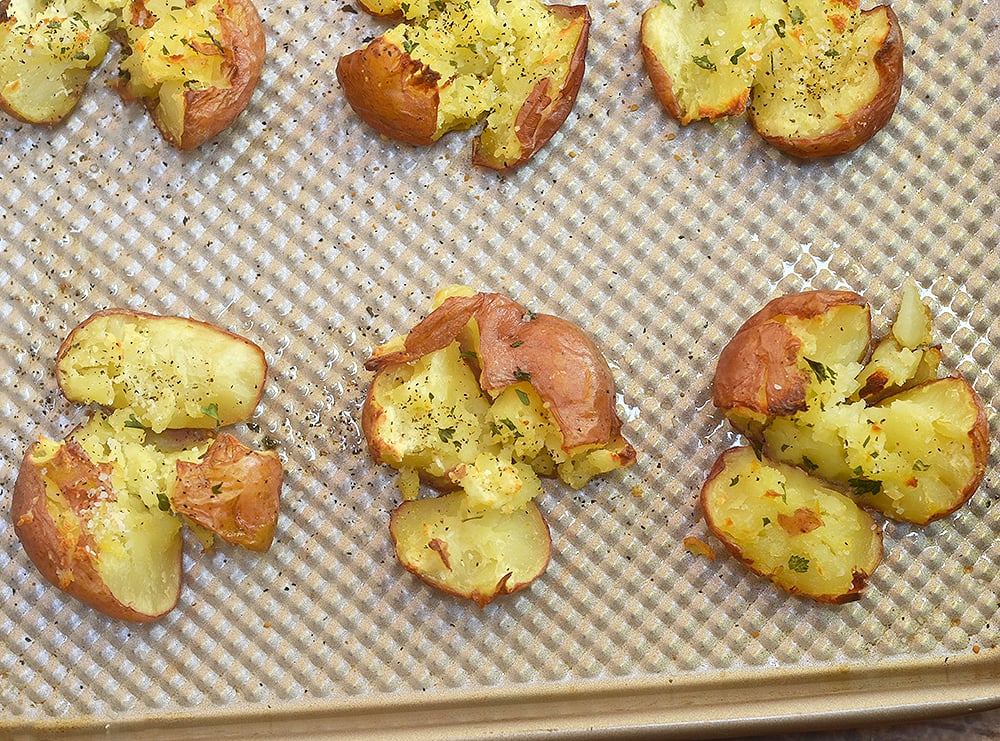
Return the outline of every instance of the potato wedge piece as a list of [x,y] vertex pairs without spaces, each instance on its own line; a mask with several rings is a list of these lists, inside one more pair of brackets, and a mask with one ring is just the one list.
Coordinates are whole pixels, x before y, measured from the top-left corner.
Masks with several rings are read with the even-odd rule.
[[871,338],[871,314],[867,301],[858,294],[846,291],[810,291],[777,297],[744,323],[720,354],[713,387],[713,402],[738,430],[759,442],[763,428],[775,416],[785,416],[807,409],[807,392],[811,389],[827,402],[835,403],[855,392],[855,378],[870,348]]
[[30,123],[53,124],[60,122],[74,109],[85,90],[93,69],[102,62],[108,50],[110,40],[108,29],[114,21],[113,2],[100,4],[87,0],[5,0],[0,6],[0,108],[22,121]]
[[178,461],[176,465],[176,483],[170,495],[172,509],[230,543],[258,552],[265,552],[270,548],[277,523],[283,474],[281,462],[273,451],[255,451],[245,446],[228,433],[222,433],[214,441],[200,462]]
[[452,296],[410,331],[402,348],[383,353],[376,351],[365,367],[371,370],[402,363],[409,363],[456,340],[469,322],[474,319],[478,328],[479,346],[466,352],[474,353],[481,366],[479,384],[485,391],[496,392],[519,382],[528,382],[537,393],[556,421],[563,436],[562,447],[567,453],[587,445],[606,445],[620,438],[621,422],[615,410],[615,384],[606,361],[592,339],[572,322],[551,315],[535,314],[517,302],[498,294],[479,293],[472,296]]
[[731,553],[757,574],[764,576],[786,591],[822,602],[839,604],[859,599],[868,579],[880,561],[882,553],[882,532],[871,517],[848,497],[795,467],[760,460],[751,447],[737,447],[724,452],[715,463],[701,492],[702,507],[709,527]]
[[[901,94],[903,74],[903,40],[898,19],[891,7],[883,5],[862,12],[856,16],[835,12],[848,6],[842,3],[829,3],[834,10],[824,6],[820,32],[815,35],[789,33],[768,52],[774,66],[762,64],[754,84],[748,118],[759,134],[772,145],[794,156],[805,158],[833,156],[854,151],[885,126],[892,117]],[[820,10],[820,3],[815,3],[814,13]]]
[[73,329],[58,351],[56,363],[57,381],[68,400],[117,408],[129,408],[136,417],[135,424],[159,432],[169,428],[212,428],[248,420],[261,398],[268,370],[264,352],[252,342],[207,323],[185,318],[160,316],[127,310],[114,309],[96,313]]
[[392,512],[390,530],[399,560],[405,568],[429,584],[450,594],[473,600],[482,608],[497,597],[524,589],[546,570],[551,555],[551,539],[548,527],[535,504],[531,502],[522,510],[505,513],[492,509],[470,508],[464,493],[458,492],[443,496],[407,501]]
[[407,20],[338,62],[337,76],[349,104],[363,120],[384,136],[418,146],[431,144],[449,131],[468,128],[486,117],[485,129],[474,141],[473,164],[498,170],[510,169],[528,160],[557,132],[572,108],[582,81],[591,20],[586,6],[547,6],[535,0],[473,0],[469,2],[421,3],[380,2],[368,8],[379,15],[405,15]]
[[12,499],[12,515],[15,531],[30,559],[48,581],[81,601],[114,618],[138,622],[154,621],[173,609],[179,598],[182,580],[181,564],[182,544],[180,522],[167,511],[148,506],[140,496],[127,492],[121,468],[110,461],[95,462],[75,438],[62,444],[44,439],[30,448],[22,461]]
[[840,0],[798,0],[794,3],[771,0],[706,0],[691,4],[664,0],[649,8],[643,16],[640,34],[642,54],[653,88],[666,110],[682,124],[742,114],[749,107],[750,123],[769,143],[794,156],[808,158],[837,155],[854,150],[868,140],[890,120],[899,99],[903,72],[902,35],[897,17],[887,5],[860,12],[857,3]]
[[228,128],[248,105],[261,75],[266,52],[266,41],[260,17],[252,0],[198,0],[177,5],[169,0],[132,0],[124,11],[120,37],[127,48],[119,69],[123,81],[120,90],[124,99],[143,101],[165,139],[178,149],[187,150],[200,146]]
[[772,458],[804,467],[851,492],[859,503],[878,510],[890,518],[924,525],[954,512],[970,498],[984,477],[990,446],[988,426],[981,401],[965,379],[955,376],[931,380],[885,399],[873,407],[860,402],[777,420],[765,430],[765,450]]

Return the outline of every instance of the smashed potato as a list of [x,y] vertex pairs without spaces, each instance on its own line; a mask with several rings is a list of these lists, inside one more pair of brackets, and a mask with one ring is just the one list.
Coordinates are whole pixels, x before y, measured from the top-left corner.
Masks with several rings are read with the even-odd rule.
[[[497,596],[524,587],[542,572],[549,558],[534,517],[524,518],[542,488],[539,476],[555,476],[580,489],[595,476],[632,464],[636,453],[621,433],[621,423],[614,409],[615,387],[609,368],[593,341],[573,324],[553,316],[536,314],[506,297],[455,287],[438,293],[435,310],[403,338],[396,338],[374,352],[366,367],[377,372],[363,407],[363,427],[372,457],[400,470],[399,484],[406,501],[418,498],[420,480],[444,492],[459,491],[453,504],[429,504],[406,508],[410,514],[391,529],[399,555],[405,565],[433,585],[485,604]],[[501,569],[498,577],[470,572],[467,560],[461,573],[414,567],[434,556],[413,556],[415,538],[440,556],[429,533],[454,528],[456,532],[483,532],[484,526],[520,529],[531,554],[530,563],[543,565],[529,580],[509,575],[497,563],[514,568],[501,538],[482,540],[480,547],[489,551],[489,558],[478,558],[479,569]],[[473,529],[463,524],[466,516],[487,518]],[[414,533],[418,511],[444,525],[423,521]],[[446,515],[458,511],[472,515]]]
[[260,77],[266,50],[262,22],[251,0],[198,0],[177,5],[164,0],[9,0],[0,4],[0,107],[23,122],[57,124],[75,108],[94,69],[105,59],[112,37],[123,44],[123,56],[119,69],[119,90],[126,101],[143,101],[166,140],[182,151],[199,146],[226,129],[247,106]]
[[841,603],[859,599],[866,582],[882,557],[882,531],[867,512],[860,508],[846,495],[795,467],[760,459],[751,447],[737,447],[729,450],[718,459],[702,490],[701,502],[709,528],[731,552],[753,571],[768,578],[785,590],[824,602]]
[[[889,518],[923,525],[952,513],[973,495],[985,473],[990,443],[985,411],[971,384],[958,374],[937,378],[941,349],[931,344],[931,317],[914,284],[908,284],[902,292],[899,310],[890,333],[872,348],[871,319],[867,302],[855,292],[819,291],[788,295],[773,300],[739,329],[720,355],[714,383],[714,403],[740,432],[749,438],[764,456],[760,465],[782,471],[790,465],[849,496],[856,506],[876,510]],[[813,563],[827,573],[836,568],[847,574],[842,548]],[[712,528],[735,552],[744,550],[730,543],[723,528]],[[799,592],[829,601],[837,594],[817,595],[797,587]],[[767,568],[763,573],[788,588]],[[858,591],[851,589],[841,596],[852,599]]]
[[270,547],[276,526],[283,471],[274,451],[253,451],[217,427],[248,419],[258,402],[267,371],[262,351],[250,342],[211,325],[191,320],[115,310],[96,314],[72,331],[57,358],[57,377],[70,400],[105,405],[109,411],[96,411],[62,442],[43,438],[29,448],[22,462],[13,492],[12,515],[15,533],[42,575],[62,590],[110,616],[141,623],[162,617],[177,604],[181,587],[182,522],[186,522],[208,548],[213,534],[235,545],[262,552]]
[[485,117],[484,129],[474,140],[473,164],[502,171],[526,162],[556,133],[573,107],[583,77],[591,18],[586,6],[545,5],[537,0],[482,0],[433,2],[400,2],[396,0],[367,0],[362,6],[374,14],[405,19],[366,46],[341,58],[336,71],[348,103],[373,129],[393,139],[420,146],[429,145],[451,130],[470,128]]
[[644,13],[641,28],[641,50],[653,88],[667,111],[683,124],[698,120],[716,120],[748,111],[751,124],[769,143],[790,154],[804,158],[830,156],[852,151],[866,142],[890,120],[900,97],[903,72],[903,41],[898,19],[889,5],[861,11],[856,0],[800,0],[791,3],[774,0],[706,0],[696,3],[660,1]]

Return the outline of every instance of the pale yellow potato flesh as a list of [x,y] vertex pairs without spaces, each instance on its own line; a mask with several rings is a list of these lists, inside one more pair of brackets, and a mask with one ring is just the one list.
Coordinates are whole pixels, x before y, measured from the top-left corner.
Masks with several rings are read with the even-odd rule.
[[55,124],[66,117],[75,107],[83,94],[93,69],[102,62],[109,48],[109,29],[114,20],[113,3],[98,3],[91,0],[56,0],[52,2],[37,0],[11,0],[6,7],[7,22],[0,23],[0,107],[21,120],[31,123]]
[[137,424],[156,432],[178,428],[214,428],[248,420],[260,400],[267,372],[267,363],[262,350],[252,342],[207,323],[178,317],[167,317],[119,310],[98,313],[76,327],[63,344],[57,356],[56,373],[60,387],[68,400],[117,408],[129,408],[135,415]]
[[551,552],[551,540],[548,527],[534,502],[512,512],[471,507],[465,494],[457,493],[405,502],[391,514],[390,530],[400,562],[420,579],[445,592],[472,600],[483,607],[497,597],[517,591],[527,586],[546,570]]
[[881,559],[882,549],[881,528],[847,496],[795,467],[760,459],[751,447],[730,449],[721,456],[702,489],[702,504],[707,523],[728,549],[754,571],[789,592],[825,602],[840,603],[858,599],[867,580]]

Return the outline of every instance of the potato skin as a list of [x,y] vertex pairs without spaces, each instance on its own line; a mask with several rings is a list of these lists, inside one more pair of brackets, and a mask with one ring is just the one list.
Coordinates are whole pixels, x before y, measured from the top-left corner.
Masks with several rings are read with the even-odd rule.
[[336,74],[350,106],[363,120],[378,132],[393,139],[417,146],[425,146],[434,143],[438,116],[440,75],[421,62],[414,59],[401,48],[379,36],[368,45],[342,57],[337,63]]
[[508,161],[498,158],[486,150],[478,136],[473,141],[472,164],[500,171],[510,170],[526,162],[551,139],[565,121],[574,106],[585,72],[590,27],[592,22],[587,6],[549,5],[551,13],[561,20],[569,22],[582,19],[582,29],[569,64],[569,70],[565,80],[559,90],[552,90],[553,82],[550,77],[539,81],[520,107],[516,120],[517,138],[521,147],[520,155],[516,159]]
[[272,542],[279,511],[279,501],[283,475],[282,465],[274,453],[254,451],[243,445],[229,433],[222,433],[216,438],[200,463],[177,461],[177,482],[170,498],[173,509],[231,543],[258,552],[267,552]]
[[840,127],[824,135],[815,137],[776,136],[765,133],[759,126],[752,103],[748,110],[748,117],[757,132],[769,143],[783,152],[801,159],[810,159],[834,156],[851,152],[863,145],[888,123],[893,115],[901,94],[903,75],[903,44],[902,33],[898,18],[891,7],[885,5],[862,11],[861,16],[884,12],[888,21],[888,32],[872,61],[881,82],[874,98],[858,110],[845,117]]
[[761,414],[784,416],[805,409],[805,390],[810,379],[800,371],[796,362],[801,343],[785,325],[774,320],[782,315],[808,318],[821,315],[834,307],[846,305],[868,306],[867,301],[854,291],[819,290],[784,295],[772,300],[746,321],[720,353],[713,388],[713,403],[723,411],[744,408]]
[[176,570],[176,591],[171,606],[157,614],[144,614],[119,601],[112,593],[96,569],[96,554],[85,511],[88,503],[102,499],[113,499],[115,495],[106,482],[110,475],[110,466],[94,464],[79,444],[70,440],[59,449],[53,462],[64,481],[60,483],[60,489],[71,508],[80,528],[79,538],[72,538],[59,529],[47,505],[46,482],[34,455],[38,447],[38,442],[31,446],[24,456],[13,491],[11,514],[15,532],[30,559],[45,579],[65,592],[112,618],[135,622],[150,622],[158,619],[174,608],[179,599],[182,580],[181,550],[177,549]]

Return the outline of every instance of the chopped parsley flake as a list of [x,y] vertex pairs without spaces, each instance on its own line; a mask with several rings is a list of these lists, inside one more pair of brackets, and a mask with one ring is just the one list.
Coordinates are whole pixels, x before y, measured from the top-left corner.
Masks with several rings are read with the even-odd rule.
[[530,406],[530,400],[527,394],[523,390],[519,389],[515,389],[515,392],[522,404],[526,406]]
[[124,422],[124,427],[128,428],[144,430],[146,429],[144,425],[137,419],[134,413],[129,415],[129,419]]
[[523,371],[519,369],[516,369],[513,374],[514,378],[519,381],[530,381],[531,378],[530,373]]
[[221,419],[219,415],[218,406],[215,402],[203,408],[201,410],[204,415],[216,421],[216,427],[221,426]]
[[438,434],[441,441],[446,443],[450,441],[453,437],[455,433],[455,427],[450,427],[448,428],[438,428]]
[[159,491],[157,494],[158,505],[158,509],[165,512],[170,510],[170,504],[169,500],[166,495]]
[[701,68],[711,71],[717,71],[717,66],[708,58],[707,54],[702,56],[697,56],[691,57],[694,63]]
[[794,554],[788,558],[788,568],[792,571],[798,573],[804,573],[808,571],[809,567],[809,561],[810,560],[798,555]]
[[837,376],[835,371],[822,363],[805,357],[804,359],[814,374],[820,382],[831,381],[831,382],[836,380]]
[[848,483],[851,488],[853,493],[858,496],[867,495],[874,495],[880,493],[882,489],[882,484],[880,481],[859,477],[849,479]]

